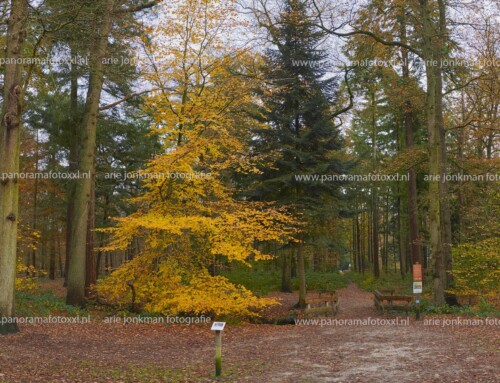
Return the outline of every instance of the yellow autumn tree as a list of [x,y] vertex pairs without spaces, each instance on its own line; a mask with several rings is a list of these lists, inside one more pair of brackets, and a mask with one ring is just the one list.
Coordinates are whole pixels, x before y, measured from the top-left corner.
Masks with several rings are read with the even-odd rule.
[[152,129],[162,140],[163,153],[152,160],[139,176],[148,192],[134,201],[139,210],[130,216],[118,220],[117,226],[111,230],[112,238],[106,250],[125,249],[137,237],[144,245],[141,253],[98,284],[97,291],[101,298],[118,305],[133,302],[135,306],[167,315],[190,314],[253,316],[264,306],[272,304],[273,300],[257,298],[242,286],[236,286],[217,274],[217,264],[227,262],[266,258],[257,245],[269,241],[284,243],[291,241],[297,230],[297,224],[287,212],[268,203],[249,202],[238,197],[238,188],[230,175],[255,171],[248,160],[247,125],[253,122],[246,113],[247,106],[252,105],[252,76],[233,75],[244,70],[253,59],[250,53],[233,45],[230,40],[241,25],[232,1],[198,0],[184,0],[174,5],[170,4],[159,11],[159,22],[150,30],[154,43],[144,40],[150,62],[144,69],[146,78],[157,89],[145,99],[144,109],[154,117]]
[[[500,293],[500,251],[500,188],[494,184],[487,192],[483,194],[482,207],[475,213],[479,216],[475,220],[474,227],[470,230],[480,235],[474,239],[458,245],[453,250],[453,267],[452,274],[454,278],[455,285],[452,292],[458,295],[481,296],[498,296]],[[482,219],[479,215],[484,216]]]
[[38,281],[38,277],[46,274],[43,270],[39,269],[25,261],[29,259],[30,253],[36,250],[41,236],[40,231],[36,230],[29,226],[21,222],[19,225],[19,232],[17,242],[18,251],[18,256],[16,264],[16,272],[15,285],[16,291],[21,291],[30,293],[35,291],[39,288]]

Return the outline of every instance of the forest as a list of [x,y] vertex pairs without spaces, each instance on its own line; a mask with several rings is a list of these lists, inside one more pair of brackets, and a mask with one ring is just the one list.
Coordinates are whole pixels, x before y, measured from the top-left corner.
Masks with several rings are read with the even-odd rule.
[[[493,0],[4,0],[0,1],[0,125],[0,334],[0,378],[0,382],[245,382],[415,382],[417,375],[426,382],[494,382],[498,379],[500,295],[500,3]],[[223,367],[220,354],[220,334],[224,336]],[[60,352],[72,355],[72,362],[61,360]],[[213,334],[217,345],[214,376]],[[406,371],[397,364],[412,364]]]

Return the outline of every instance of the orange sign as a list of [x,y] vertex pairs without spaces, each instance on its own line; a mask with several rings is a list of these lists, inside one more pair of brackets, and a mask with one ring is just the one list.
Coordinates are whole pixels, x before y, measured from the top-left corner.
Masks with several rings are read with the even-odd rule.
[[413,281],[417,281],[421,282],[422,280],[422,265],[419,263],[417,263],[413,265]]

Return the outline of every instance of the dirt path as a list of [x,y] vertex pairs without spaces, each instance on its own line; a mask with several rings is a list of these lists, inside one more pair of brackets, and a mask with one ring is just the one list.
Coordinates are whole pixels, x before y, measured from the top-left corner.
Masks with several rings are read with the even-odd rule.
[[339,309],[338,318],[363,318],[376,316],[376,312],[373,303],[373,296],[371,293],[364,291],[357,287],[354,283],[350,282],[347,287],[339,291]]
[[[392,318],[383,318],[376,316],[370,294],[351,285],[339,292],[340,311],[334,323],[281,326],[267,325],[228,325],[223,337],[223,377],[216,380],[213,376],[213,335],[208,326],[113,324],[104,323],[53,325],[24,325],[20,334],[0,338],[0,382],[208,382],[297,383],[322,382],[445,383],[500,383],[499,325],[465,326],[449,326],[431,325],[411,320],[406,324],[391,324]],[[385,319],[385,324],[360,325],[348,322],[368,318],[375,320]]]

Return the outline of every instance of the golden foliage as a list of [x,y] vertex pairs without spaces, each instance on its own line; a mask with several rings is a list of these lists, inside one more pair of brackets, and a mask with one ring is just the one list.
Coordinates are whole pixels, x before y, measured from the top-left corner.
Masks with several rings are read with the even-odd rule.
[[475,243],[471,243],[461,244],[453,250],[454,261],[452,273],[455,279],[455,285],[453,292],[459,295],[497,296],[500,290],[500,254],[498,250],[500,247],[500,238],[494,237]]
[[233,285],[223,277],[210,275],[207,270],[215,270],[217,263],[267,258],[254,245],[268,241],[283,243],[292,241],[298,225],[285,209],[278,209],[271,204],[246,201],[238,197],[238,189],[229,176],[236,173],[246,174],[254,168],[249,160],[245,125],[253,123],[244,110],[253,100],[250,77],[233,74],[244,70],[253,59],[242,50],[229,52],[217,31],[237,27],[236,13],[229,3],[207,0],[185,0],[172,8],[171,15],[152,32],[157,38],[151,52],[166,57],[147,74],[148,80],[158,85],[160,89],[145,100],[145,110],[152,114],[155,124],[151,129],[161,137],[164,153],[151,160],[141,177],[148,192],[134,201],[139,206],[136,213],[118,220],[116,228],[107,230],[113,236],[106,250],[126,249],[132,241],[137,240],[144,244],[141,254],[115,271],[111,276],[98,284],[97,291],[102,298],[116,304],[131,303],[133,285],[136,295],[136,303],[147,310],[166,314],[189,313],[198,314],[252,316],[254,311],[272,303],[270,300],[256,298],[252,293],[241,286]]
[[17,259],[16,270],[15,289],[16,291],[33,292],[37,290],[38,288],[37,278],[40,272],[32,266],[28,266],[23,263],[21,259]]

